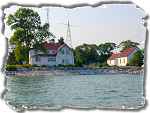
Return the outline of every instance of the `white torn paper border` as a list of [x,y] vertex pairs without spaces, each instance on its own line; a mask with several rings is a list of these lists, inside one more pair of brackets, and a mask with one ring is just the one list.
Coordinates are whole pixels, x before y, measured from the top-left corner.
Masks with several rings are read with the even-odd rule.
[[[92,107],[83,107],[83,108],[101,108],[104,109],[104,108],[112,108],[112,109],[117,109],[117,107],[116,108],[115,107],[114,108],[110,106],[108,106],[106,105],[106,107],[103,106],[102,108],[101,105],[98,106],[96,105],[94,107],[92,106]],[[23,104],[22,105],[19,105],[19,107],[23,108],[23,109],[30,109],[30,107],[26,105]],[[75,105],[68,104],[70,101],[67,104],[69,105],[64,105],[64,106],[68,106],[68,107],[70,106],[74,108],[75,107],[76,108],[77,107],[77,108],[80,108],[80,106],[79,105],[75,106]],[[121,109],[134,109],[134,107],[128,107],[124,105],[121,105],[122,106]],[[49,109],[49,108],[51,109],[51,107],[48,106],[48,107],[46,106],[46,108],[45,108],[45,106],[43,108],[40,108],[40,106],[39,107],[40,109]],[[102,5],[106,7],[101,7],[104,8],[105,11],[105,8],[108,8],[106,6],[109,5],[108,3],[107,5]],[[82,28],[82,26],[80,26],[80,23],[82,23],[82,21],[81,22],[79,22],[79,24],[76,24],[77,25],[77,27],[80,26]],[[63,107],[63,105],[60,105],[60,107]],[[143,36],[144,37],[146,36],[146,32],[145,32],[145,36]],[[83,42],[86,42],[87,40],[85,41],[84,39]],[[81,38],[78,39],[80,43],[80,40],[79,39],[81,39]],[[36,106],[32,106],[35,107],[37,109],[37,107]],[[142,41],[142,44],[145,39]],[[78,99],[79,103],[81,102],[79,101],[81,98],[79,100]],[[82,36],[86,36],[86,35],[82,35]],[[55,99],[54,99],[54,103],[55,103]],[[57,101],[59,101],[59,100],[57,100],[57,98],[56,99]],[[59,103],[58,106],[59,106],[60,103],[58,102]],[[134,32],[133,35],[135,35]],[[93,34],[90,35],[93,36]],[[62,100],[62,102],[65,102]],[[52,109],[53,109],[53,106],[52,106]],[[31,109],[34,109],[34,108],[31,108]],[[63,34],[66,32],[62,33]],[[86,21],[84,21],[86,23]],[[96,40],[94,40],[96,42]],[[76,42],[78,44],[78,42]],[[40,101],[39,99],[38,101]],[[51,103],[53,105],[53,103]],[[101,104],[100,102],[99,104]],[[74,10],[74,9],[71,9]],[[145,18],[145,17],[142,17]],[[56,31],[54,30],[56,32],[57,30]],[[82,92],[85,93],[85,92]],[[83,97],[84,95],[82,96]],[[54,20],[55,21],[55,19]],[[106,28],[107,29],[107,27]],[[64,30],[65,31],[65,29]],[[111,31],[111,29],[110,30]],[[93,31],[95,31],[93,30]],[[58,33],[59,34],[59,32]],[[87,105],[87,106],[89,106]],[[59,107],[58,108],[59,109]],[[20,110],[20,108],[19,109]],[[77,8],[78,9],[78,8]],[[56,14],[56,13],[55,14]],[[87,16],[87,15],[86,16]],[[145,15],[144,15],[145,16]],[[67,17],[68,18],[68,17]],[[89,18],[88,18],[89,19]],[[132,21],[131,21],[132,22]],[[59,23],[59,22],[58,22]],[[60,22],[61,23],[61,22]],[[92,24],[93,25],[93,24]],[[104,25],[105,26],[105,25]],[[84,28],[84,27],[83,27]],[[75,28],[74,28],[75,29]],[[145,29],[146,30],[146,29]],[[79,30],[80,31],[80,30]],[[109,31],[109,30],[108,31]],[[138,31],[138,30],[137,31]],[[7,33],[6,33],[7,34]],[[144,33],[143,33],[144,34]],[[78,35],[77,35],[78,36]],[[104,35],[105,36],[105,35]],[[108,35],[109,36],[109,35]],[[138,35],[139,36],[139,35]],[[89,39],[89,38],[88,38]],[[74,39],[75,40],[75,39]],[[111,91],[110,92],[111,92]],[[144,92],[144,91],[143,91]],[[52,98],[53,98],[53,97]],[[78,98],[78,97],[77,97]],[[143,97],[142,97],[143,98]],[[57,103],[57,102],[56,103]],[[43,103],[44,104],[44,103]],[[62,104],[62,103],[61,103]],[[63,104],[64,104],[64,103]],[[66,103],[65,103],[66,104]],[[94,104],[93,104],[94,105]],[[57,106],[57,105],[56,106]],[[119,108],[118,109],[119,109]]]

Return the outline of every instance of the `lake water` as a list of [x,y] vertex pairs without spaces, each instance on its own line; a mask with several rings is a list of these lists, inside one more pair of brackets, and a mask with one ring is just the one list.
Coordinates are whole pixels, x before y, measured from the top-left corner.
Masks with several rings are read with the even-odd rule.
[[41,76],[19,77],[8,77],[6,83],[6,87],[7,91],[5,93],[4,98],[9,105],[10,105],[17,110],[26,109],[60,109],[64,107],[83,108],[102,108],[125,109],[137,109],[143,107],[145,102],[143,88],[144,76],[142,75],[68,75],[64,76]]

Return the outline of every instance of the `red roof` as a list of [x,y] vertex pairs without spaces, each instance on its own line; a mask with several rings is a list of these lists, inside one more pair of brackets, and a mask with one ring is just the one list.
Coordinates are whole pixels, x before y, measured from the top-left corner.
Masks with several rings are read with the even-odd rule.
[[128,57],[131,53],[135,51],[136,48],[128,48],[119,53],[114,54],[114,52],[111,56],[110,58],[109,56],[109,60],[112,60],[116,58],[124,57]]
[[60,43],[56,43],[52,42],[49,43],[45,42],[44,45],[44,47],[48,49],[57,51],[58,49],[61,45]]
[[50,51],[49,55],[56,56],[59,49],[65,46],[66,44],[65,43],[63,44],[52,42],[49,43],[45,42],[44,45],[45,48],[49,50],[51,50],[51,53]]

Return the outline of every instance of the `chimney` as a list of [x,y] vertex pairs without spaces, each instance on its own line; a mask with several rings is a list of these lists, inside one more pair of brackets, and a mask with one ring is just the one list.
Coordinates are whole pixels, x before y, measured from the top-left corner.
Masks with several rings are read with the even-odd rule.
[[48,42],[51,43],[55,43],[55,39],[52,39]]

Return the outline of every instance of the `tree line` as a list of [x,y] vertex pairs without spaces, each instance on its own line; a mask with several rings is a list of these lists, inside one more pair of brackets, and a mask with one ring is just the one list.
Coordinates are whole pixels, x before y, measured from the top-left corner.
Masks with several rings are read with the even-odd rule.
[[[128,48],[134,47],[138,48],[139,43],[135,42],[133,42],[130,40],[125,40],[127,41],[123,41],[118,45],[112,42],[108,42],[97,45],[93,44],[84,44],[79,46],[75,48],[74,53],[75,57],[75,61],[76,65],[79,65],[80,66],[94,64],[100,66],[108,66],[107,63],[107,59],[112,55],[112,51],[117,48],[121,48],[120,52],[121,51],[122,51]],[[144,51],[143,49],[139,49],[133,56],[133,57],[129,63],[128,64],[128,65],[133,66],[139,66],[143,65],[144,57]]]

